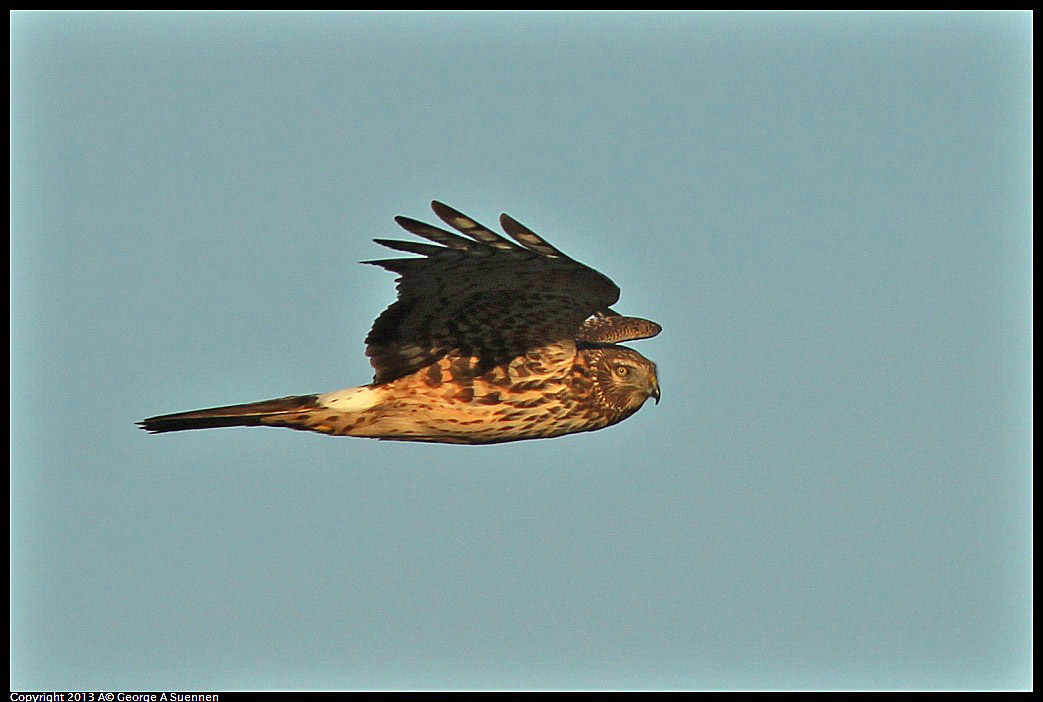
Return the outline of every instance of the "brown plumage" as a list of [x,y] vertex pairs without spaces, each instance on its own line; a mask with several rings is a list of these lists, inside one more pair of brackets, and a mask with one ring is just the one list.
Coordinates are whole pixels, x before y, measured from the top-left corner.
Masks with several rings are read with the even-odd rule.
[[398,440],[480,444],[549,437],[600,429],[624,420],[638,410],[649,397],[660,400],[655,364],[618,342],[655,336],[662,328],[649,320],[621,316],[609,309],[619,298],[619,289],[605,276],[565,255],[504,213],[499,221],[511,241],[440,202],[431,203],[437,216],[464,236],[409,218],[395,217],[403,229],[436,243],[377,239],[380,245],[421,256],[367,261],[399,274],[397,300],[377,318],[366,340],[366,353],[375,371],[372,384],[323,394],[306,395],[153,417],[138,423],[151,433],[233,426],[279,426],[322,433]]

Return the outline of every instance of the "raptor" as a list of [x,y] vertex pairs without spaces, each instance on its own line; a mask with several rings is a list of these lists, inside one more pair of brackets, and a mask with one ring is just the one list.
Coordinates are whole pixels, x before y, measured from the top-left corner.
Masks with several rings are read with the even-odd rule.
[[455,232],[399,215],[395,222],[424,241],[376,239],[377,244],[417,256],[365,261],[398,274],[397,300],[376,319],[364,343],[375,374],[370,384],[319,394],[309,394],[151,417],[137,424],[150,433],[238,426],[273,426],[344,436],[460,444],[483,444],[552,437],[602,429],[629,418],[650,398],[660,401],[656,364],[619,342],[653,337],[662,330],[654,321],[620,315],[611,309],[621,291],[608,277],[567,256],[505,213],[499,218],[505,237],[437,200],[431,204],[436,215]]

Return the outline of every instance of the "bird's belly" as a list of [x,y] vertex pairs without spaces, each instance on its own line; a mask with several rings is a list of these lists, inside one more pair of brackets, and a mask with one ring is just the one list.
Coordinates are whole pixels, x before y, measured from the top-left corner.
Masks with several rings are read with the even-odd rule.
[[362,412],[348,433],[354,436],[400,440],[457,443],[495,443],[537,438],[548,438],[601,427],[591,425],[591,417],[578,410],[579,404],[565,381],[558,379],[510,383],[490,381],[479,377],[466,384],[447,382],[433,387],[421,377],[424,371],[393,382],[400,386],[387,396],[395,398]]

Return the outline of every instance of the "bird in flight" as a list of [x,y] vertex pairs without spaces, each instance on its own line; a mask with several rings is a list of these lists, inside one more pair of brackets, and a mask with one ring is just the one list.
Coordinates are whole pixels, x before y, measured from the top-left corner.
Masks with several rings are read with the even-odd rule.
[[620,289],[604,275],[572,259],[505,213],[499,221],[509,240],[441,202],[431,203],[436,215],[459,234],[406,217],[394,218],[403,229],[430,242],[376,239],[376,244],[420,256],[366,261],[400,275],[397,300],[376,319],[366,339],[366,353],[376,373],[371,384],[320,394],[312,394],[150,417],[137,424],[150,433],[237,426],[270,426],[377,439],[465,444],[483,444],[552,437],[607,428],[633,415],[649,397],[659,402],[660,392],[655,363],[617,342],[654,337],[662,328],[650,320],[622,316],[609,308],[618,301]]

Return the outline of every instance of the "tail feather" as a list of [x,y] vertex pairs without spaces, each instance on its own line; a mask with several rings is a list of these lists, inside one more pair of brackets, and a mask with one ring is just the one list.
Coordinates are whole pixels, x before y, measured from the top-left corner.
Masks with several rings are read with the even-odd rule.
[[[318,409],[318,395],[299,395],[257,402],[191,411],[151,417],[136,423],[144,430],[150,433],[159,433],[188,430],[240,426],[293,426],[290,422],[282,423],[280,417],[288,419],[299,413]],[[309,429],[306,425],[300,429]]]

